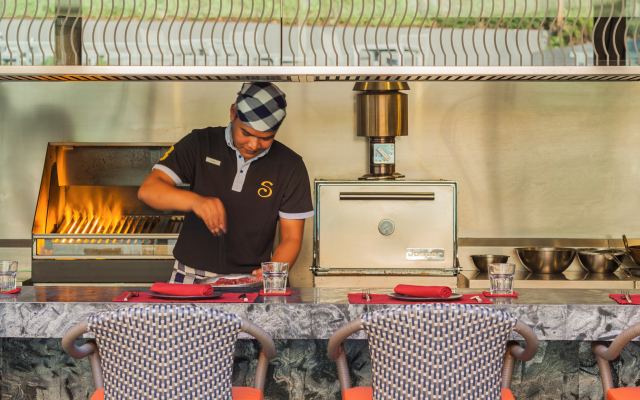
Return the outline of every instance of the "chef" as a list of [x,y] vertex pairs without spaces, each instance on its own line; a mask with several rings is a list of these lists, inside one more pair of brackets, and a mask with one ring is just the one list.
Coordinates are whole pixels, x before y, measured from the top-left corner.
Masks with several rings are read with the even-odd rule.
[[[138,198],[157,210],[175,210],[185,212],[185,219],[173,253],[176,260],[170,282],[190,284],[195,280],[218,274],[261,274],[260,263],[268,261],[294,263],[300,251],[305,219],[314,216],[308,173],[301,157],[274,138],[286,115],[285,94],[272,83],[248,83],[243,85],[235,103],[230,108],[230,122],[228,126],[194,130],[169,149],[155,166],[140,188]],[[280,244],[273,250],[277,222],[280,223]],[[189,184],[190,192],[176,186],[184,183]]]

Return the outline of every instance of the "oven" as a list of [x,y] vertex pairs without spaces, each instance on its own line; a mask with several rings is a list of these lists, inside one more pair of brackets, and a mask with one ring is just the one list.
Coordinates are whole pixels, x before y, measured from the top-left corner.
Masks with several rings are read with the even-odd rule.
[[174,262],[172,253],[185,216],[178,213],[164,213],[150,208],[137,198],[138,189],[155,164],[169,148],[170,144],[65,143],[50,143],[47,148],[32,233],[32,280],[34,284],[115,284],[147,283],[169,280]]
[[314,250],[313,261],[314,285],[321,287],[347,287],[351,286],[388,287],[398,283],[411,283],[456,285],[459,268],[457,253],[457,183],[453,181],[425,181],[377,180],[339,181],[320,180],[315,182]]

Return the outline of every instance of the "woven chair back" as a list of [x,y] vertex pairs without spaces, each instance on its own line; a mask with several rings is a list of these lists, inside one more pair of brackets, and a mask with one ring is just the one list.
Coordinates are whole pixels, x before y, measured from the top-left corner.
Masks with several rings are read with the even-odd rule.
[[501,396],[501,374],[508,338],[518,319],[501,311],[475,306],[437,303],[425,305],[413,305],[376,311],[362,316],[363,328],[367,333],[372,361],[374,400],[413,399],[447,400],[451,399],[480,400],[499,400]]
[[241,328],[241,320],[239,316],[209,309],[181,306],[159,305],[155,306],[115,310],[88,317],[89,329],[95,333],[102,364],[105,384],[105,399],[131,400],[146,399],[168,400],[173,399],[210,399],[231,400],[231,379],[236,338]]

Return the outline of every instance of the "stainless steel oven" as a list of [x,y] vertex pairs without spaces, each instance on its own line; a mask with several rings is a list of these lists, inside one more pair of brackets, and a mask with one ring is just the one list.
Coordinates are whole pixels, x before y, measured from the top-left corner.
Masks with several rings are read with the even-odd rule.
[[[355,278],[369,277],[371,282],[378,281],[383,277],[391,282],[391,276],[401,277],[406,282],[408,277],[455,277],[459,271],[457,256],[457,183],[453,181],[341,181],[319,180],[315,182],[314,252],[312,269],[317,287],[327,283],[331,286],[344,285]],[[364,284],[367,279],[356,279]],[[329,279],[343,277],[340,281]]]

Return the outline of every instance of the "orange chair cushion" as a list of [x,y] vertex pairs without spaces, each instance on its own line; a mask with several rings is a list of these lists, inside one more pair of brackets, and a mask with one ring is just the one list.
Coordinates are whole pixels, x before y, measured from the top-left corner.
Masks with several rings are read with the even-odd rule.
[[610,389],[607,393],[607,400],[635,400],[640,399],[640,388],[634,387],[625,387],[621,388]]
[[[232,387],[232,396],[233,400],[263,400],[263,393],[261,390],[248,387]],[[92,396],[89,400],[104,400],[104,389],[98,389]]]
[[373,397],[373,387],[356,387],[352,388],[342,391],[342,400],[371,400]]
[[263,392],[258,389],[247,387],[232,387],[232,396],[233,400],[263,400]]
[[501,396],[501,400],[515,400],[515,399],[510,389],[508,389],[502,388],[501,391],[502,391]]
[[[342,400],[371,400],[373,397],[373,387],[357,387],[343,391],[342,396]],[[502,400],[515,400],[513,396],[511,390],[502,388]],[[610,398],[606,400],[611,400]]]

